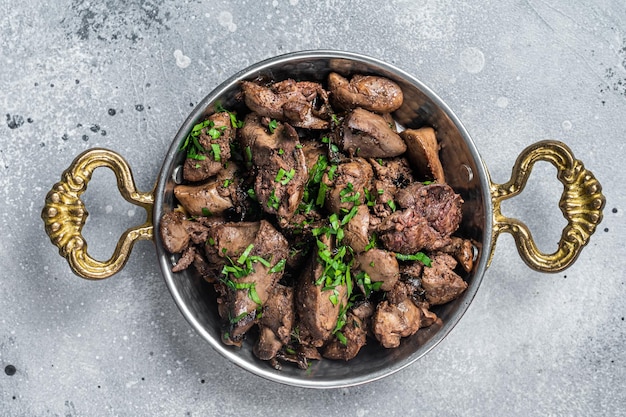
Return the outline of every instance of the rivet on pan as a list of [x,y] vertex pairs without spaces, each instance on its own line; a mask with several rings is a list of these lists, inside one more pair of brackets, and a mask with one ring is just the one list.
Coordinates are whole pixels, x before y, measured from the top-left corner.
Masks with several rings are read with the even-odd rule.
[[467,175],[467,182],[471,182],[473,180],[474,176],[472,168],[465,164],[462,164],[461,167],[465,172],[463,173]]

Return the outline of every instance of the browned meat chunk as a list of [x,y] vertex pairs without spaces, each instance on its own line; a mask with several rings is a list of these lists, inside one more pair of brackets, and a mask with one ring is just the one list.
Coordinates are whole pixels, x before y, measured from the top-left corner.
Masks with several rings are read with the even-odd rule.
[[433,312],[423,307],[420,307],[422,314],[420,322],[420,328],[423,328],[428,327],[435,323],[438,319],[437,315]]
[[365,205],[359,205],[356,213],[347,223],[344,228],[344,243],[352,248],[355,253],[363,252],[369,243],[369,208]]
[[268,299],[270,294],[283,273],[282,268],[274,268],[276,264],[287,258],[289,248],[287,240],[267,221],[263,220],[255,224],[237,223],[218,225],[210,231],[210,242],[207,246],[207,258],[218,257],[224,265],[224,276],[222,280],[226,288],[220,302],[224,305],[222,317],[229,323],[228,338],[235,342],[242,339],[243,335],[257,322],[257,314]]
[[205,253],[209,263],[219,266],[220,270],[228,261],[228,258],[234,259],[246,249],[249,244],[253,243],[260,227],[260,222],[235,222],[231,223],[226,223],[217,225],[209,229],[209,233],[205,247]]
[[[209,115],[210,124],[203,129],[198,137],[198,141],[204,150],[200,150],[198,158],[186,158],[183,168],[183,176],[185,180],[196,182],[203,181],[216,174],[221,170],[225,162],[229,160],[231,156],[230,144],[235,138],[236,129],[232,127],[229,112],[221,112]],[[215,146],[219,147],[219,151],[215,151]]]
[[411,254],[419,251],[423,249],[432,250],[438,249],[449,243],[449,238],[442,235],[429,225],[425,217],[419,213],[413,208],[394,212],[386,219],[382,223],[378,228],[379,238],[384,247],[389,250],[399,253],[406,254]]
[[325,205],[328,210],[334,213],[340,213],[342,209],[349,210],[356,204],[363,204],[365,200],[365,190],[370,190],[373,174],[372,169],[368,162],[361,158],[354,158],[338,165],[332,179],[330,178],[328,173],[324,174],[322,181],[328,189],[325,200]]
[[400,135],[407,145],[407,155],[413,167],[420,176],[425,178],[432,179],[439,183],[445,183],[445,177],[442,165],[438,155],[439,148],[434,129],[430,127],[416,129],[407,129],[400,133]]
[[[300,344],[298,344],[295,349],[287,351],[286,349],[278,352],[276,358],[288,362],[295,363],[300,369],[305,370],[309,369],[309,360],[321,360],[322,358],[317,348]],[[274,365],[275,369],[280,369],[280,364],[279,366],[275,360]]]
[[388,291],[386,295],[386,299],[392,304],[398,304],[408,298],[412,297],[415,287],[409,283],[404,281],[397,281],[395,285]]
[[253,82],[243,81],[242,86],[246,104],[252,111],[264,116],[281,121],[287,122],[293,126],[314,129],[327,129],[331,125],[328,121],[330,114],[327,93],[319,83],[305,81],[299,82],[289,79],[266,86],[262,86]]
[[262,316],[259,322],[259,338],[253,350],[255,355],[262,360],[269,360],[275,357],[280,349],[289,342],[295,318],[294,303],[294,292],[293,288],[277,284],[269,297],[262,310]]
[[352,313],[356,316],[362,320],[366,328],[370,328],[367,324],[373,315],[375,310],[375,304],[368,300],[364,300],[356,303],[351,309]]
[[213,264],[209,264],[203,254],[196,250],[194,256],[193,263],[192,263],[194,267],[198,272],[207,282],[215,284],[224,276],[221,273],[221,266],[219,267]]
[[380,289],[384,291],[389,291],[395,286],[400,274],[398,262],[394,253],[380,249],[373,248],[365,252],[360,253],[355,256],[359,264],[359,269],[369,275],[372,282],[382,282]]
[[402,157],[396,157],[383,160],[377,160],[373,158],[369,159],[370,164],[371,164],[376,178],[382,181],[384,185],[384,188],[388,188],[392,190],[393,195],[397,189],[404,188],[415,181],[411,168],[406,158]]
[[251,154],[251,162],[257,171],[254,189],[259,202],[264,211],[271,214],[275,214],[280,218],[288,219],[293,216],[301,200],[308,177],[308,173],[304,154],[301,148],[297,133],[293,127],[285,123],[279,123],[272,134],[260,123],[259,115],[251,114],[245,118],[245,125],[241,130],[242,144],[247,153]]
[[166,250],[171,253],[177,253],[181,252],[189,245],[190,237],[186,227],[186,218],[183,212],[177,211],[173,211],[162,215],[160,223],[160,233],[163,244]]
[[437,305],[444,304],[457,298],[468,286],[465,281],[453,271],[457,263],[455,259],[451,256],[446,254],[431,256],[432,266],[424,269],[422,276],[422,286],[426,294],[426,298],[431,305]]
[[420,328],[421,316],[421,311],[410,299],[406,299],[397,304],[392,304],[386,300],[378,304],[372,320],[372,329],[375,336],[380,343],[386,348],[394,348],[399,346],[401,338],[409,336],[417,332]]
[[301,141],[302,146],[302,150],[305,157],[305,162],[308,172],[312,172],[311,171],[317,162],[320,156],[326,154],[325,145],[319,141],[309,140]]
[[396,199],[399,205],[407,209],[401,211],[397,211],[387,218],[379,227],[381,242],[390,250],[402,253],[413,253],[422,249],[433,250],[439,249],[450,243],[450,236],[459,226],[462,214],[461,206],[463,202],[460,196],[453,191],[447,184],[438,184],[424,185],[417,183],[397,192]]
[[419,188],[416,194],[416,208],[427,220],[429,224],[436,230],[443,235],[449,235],[458,229],[462,216],[462,210],[461,208],[463,201],[459,195],[447,184],[432,184]]
[[199,222],[189,220],[182,211],[175,210],[167,213],[162,216],[160,224],[160,232],[163,243],[166,250],[171,253],[179,253],[186,249],[191,244],[202,244],[207,238],[209,230],[207,226]]
[[390,127],[388,122],[381,116],[360,108],[356,108],[344,119],[343,128],[343,137],[341,141],[342,149],[351,156],[357,156],[367,158],[389,158],[397,156],[405,152],[407,148],[405,143],[397,133]]
[[440,251],[452,255],[460,263],[462,267],[466,272],[470,272],[472,270],[474,261],[474,255],[472,242],[470,240],[464,239],[457,237],[451,237],[451,240],[449,244],[441,248]]
[[[332,336],[332,332],[337,324],[340,307],[347,305],[347,290],[345,285],[339,285],[332,289],[324,289],[324,285],[317,285],[316,281],[324,274],[324,267],[318,260],[317,253],[313,253],[299,280],[296,290],[296,309],[299,320],[300,335],[304,344],[320,348]],[[329,239],[321,238],[331,248]],[[336,295],[336,302],[332,301],[332,295]]]
[[353,313],[349,311],[346,315],[346,322],[341,330],[341,334],[345,339],[343,341],[336,337],[329,342],[324,348],[322,355],[327,358],[331,359],[348,361],[354,358],[366,343],[367,330],[362,320]]
[[195,258],[197,251],[195,246],[190,246],[185,249],[182,254],[180,258],[177,262],[172,268],[172,272],[179,272],[186,269],[191,266]]
[[403,99],[403,92],[397,84],[386,78],[377,76],[363,75],[356,74],[349,80],[336,73],[330,73],[328,79],[329,89],[335,104],[339,107],[346,110],[361,107],[374,112],[383,113],[389,113],[395,111],[402,105]]
[[410,262],[405,262],[400,265],[400,271],[401,277],[405,277],[409,279],[420,279],[424,266],[421,262],[417,261],[412,261]]
[[372,193],[375,197],[375,203],[373,207],[373,211],[376,218],[372,223],[378,224],[393,212],[391,205],[394,201],[397,190],[401,189],[414,182],[413,174],[406,158],[402,157],[397,157],[383,160],[379,159],[368,159],[371,165],[376,179],[373,183]]
[[234,183],[224,188],[224,182],[217,179],[212,179],[205,183],[197,185],[187,185],[183,184],[175,186],[174,193],[179,202],[185,209],[188,214],[192,216],[223,216],[226,211],[235,207],[236,184]]

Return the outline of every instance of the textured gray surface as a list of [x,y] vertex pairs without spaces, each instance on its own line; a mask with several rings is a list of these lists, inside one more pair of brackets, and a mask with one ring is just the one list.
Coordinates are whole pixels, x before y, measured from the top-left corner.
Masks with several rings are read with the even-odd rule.
[[[472,415],[626,415],[626,321],[626,251],[617,237],[625,232],[624,209],[626,106],[626,6],[622,0],[567,1],[549,0],[455,2],[451,1],[254,1],[170,2],[162,0],[0,2],[0,227],[2,275],[0,293],[0,416],[266,415],[441,416]],[[123,272],[103,282],[88,282],[73,276],[44,233],[40,212],[46,192],[78,153],[94,146],[120,151],[132,166],[140,190],[151,189],[171,140],[192,106],[224,79],[251,63],[285,52],[318,48],[351,50],[388,61],[420,78],[444,99],[462,119],[477,145],[495,181],[504,182],[519,151],[544,137],[564,140],[602,183],[607,200],[604,221],[575,265],[561,274],[548,275],[531,272],[518,257],[511,237],[501,238],[493,262],[471,307],[456,328],[437,348],[409,368],[383,380],[355,388],[325,391],[291,388],[261,380],[226,362],[192,331],[175,306],[160,275],[151,243],[139,242]],[[93,256],[108,258],[121,231],[142,221],[144,214],[116,195],[112,173],[99,170],[84,198],[91,215],[85,231]],[[564,223],[557,206],[561,188],[550,165],[539,164],[524,194],[505,205],[505,213],[527,221],[543,250],[553,250]]]

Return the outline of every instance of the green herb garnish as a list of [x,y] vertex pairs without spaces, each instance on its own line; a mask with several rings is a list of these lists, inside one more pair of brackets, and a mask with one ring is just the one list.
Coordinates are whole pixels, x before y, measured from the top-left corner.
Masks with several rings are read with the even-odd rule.
[[275,178],[275,181],[280,183],[283,185],[285,185],[293,178],[295,174],[295,169],[292,168],[290,171],[286,171],[282,168],[280,168]]
[[214,159],[216,162],[220,162],[221,160],[221,149],[219,145],[217,144],[211,144],[212,154],[213,152]]
[[404,254],[396,253],[395,255],[398,260],[403,261],[418,261],[422,262],[425,266],[430,267],[432,264],[431,260],[427,255],[422,252],[418,252],[414,254]]
[[280,205],[280,201],[277,198],[275,194],[275,190],[272,190],[267,202],[267,206],[270,208],[272,208],[277,211]]
[[278,127],[278,124],[276,120],[274,119],[272,119],[268,124],[268,129],[271,134],[273,134],[275,129]]
[[282,259],[274,265],[269,271],[269,273],[275,273],[283,271],[286,263],[286,259]]
[[218,112],[227,112],[229,115],[232,127],[235,128],[241,128],[244,126],[244,122],[240,120],[238,120],[235,113],[225,109],[219,102],[215,104],[215,111]]

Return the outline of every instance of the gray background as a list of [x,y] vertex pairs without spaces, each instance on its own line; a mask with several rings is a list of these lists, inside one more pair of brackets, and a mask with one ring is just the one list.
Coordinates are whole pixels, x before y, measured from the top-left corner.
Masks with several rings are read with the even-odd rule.
[[[272,415],[425,416],[494,415],[625,415],[626,339],[626,252],[618,236],[626,234],[624,221],[626,102],[626,4],[621,0],[540,0],[455,2],[450,0],[400,1],[277,0],[271,1],[240,1],[88,0],[11,2],[0,0],[0,282],[0,416]],[[119,151],[131,164],[139,189],[150,190],[158,174],[160,163],[177,130],[192,107],[224,79],[251,63],[285,52],[319,48],[349,50],[385,60],[421,79],[446,101],[466,125],[496,182],[506,182],[515,159],[524,146],[549,137],[565,141],[602,183],[607,202],[603,222],[575,265],[561,273],[549,275],[532,272],[519,258],[509,235],[499,239],[495,258],[472,305],[460,323],[438,347],[409,368],[380,381],[359,387],[322,391],[286,387],[260,379],[228,363],[195,334],[178,311],[160,275],[152,242],[139,242],[123,272],[100,283],[76,278],[44,234],[40,213],[46,193],[75,156],[87,148],[104,147]],[[98,170],[84,198],[91,215],[84,231],[94,257],[109,258],[120,232],[143,221],[144,212],[118,197],[110,170]],[[527,221],[542,250],[553,251],[565,221],[556,206],[562,189],[550,164],[539,163],[524,194],[504,205],[505,214]],[[6,365],[16,366],[15,375],[5,373]]]

